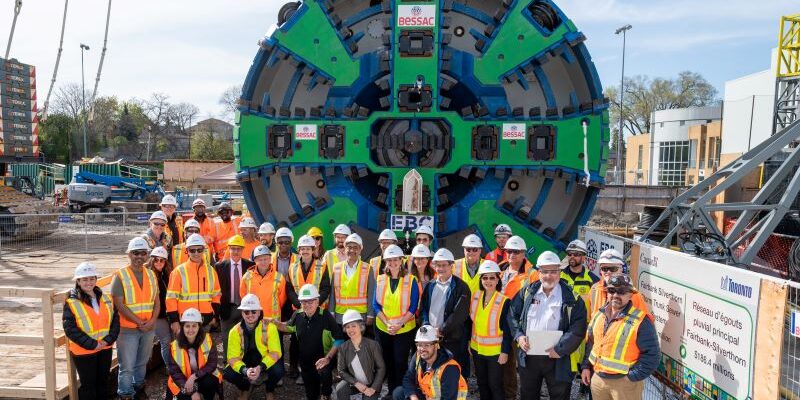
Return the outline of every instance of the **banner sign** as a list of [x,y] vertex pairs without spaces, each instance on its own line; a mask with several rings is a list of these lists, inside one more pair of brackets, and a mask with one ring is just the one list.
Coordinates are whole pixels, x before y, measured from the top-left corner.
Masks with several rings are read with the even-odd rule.
[[622,254],[624,254],[624,244],[623,240],[598,232],[591,230],[586,230],[584,240],[587,246],[587,256],[585,262],[586,267],[599,276],[599,271],[597,265],[597,260],[602,252],[610,248],[616,249]]

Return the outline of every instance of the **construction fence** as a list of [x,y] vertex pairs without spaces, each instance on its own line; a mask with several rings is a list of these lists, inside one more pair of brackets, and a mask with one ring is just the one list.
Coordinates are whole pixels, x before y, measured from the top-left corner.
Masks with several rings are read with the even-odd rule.
[[650,307],[660,339],[662,358],[658,371],[647,382],[643,399],[669,399],[688,398],[711,399],[800,399],[800,283],[700,259],[686,254],[583,227],[581,235],[587,243],[588,253],[587,264],[596,271],[596,260],[600,252],[608,248],[616,248],[628,256],[628,271]]

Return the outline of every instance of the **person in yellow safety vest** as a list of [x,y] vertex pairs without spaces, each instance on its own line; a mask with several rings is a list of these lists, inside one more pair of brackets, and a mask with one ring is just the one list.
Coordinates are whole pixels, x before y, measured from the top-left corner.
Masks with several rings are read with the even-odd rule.
[[275,242],[274,244],[275,229],[273,225],[269,222],[265,222],[258,227],[257,237],[261,245],[267,246],[271,252],[275,252]]
[[242,314],[242,321],[228,332],[227,364],[223,371],[223,379],[239,388],[240,393],[237,399],[244,400],[249,398],[250,391],[256,386],[265,385],[267,400],[274,400],[274,391],[285,372],[282,357],[279,334],[275,325],[267,320],[263,320],[261,302],[255,294],[248,294],[242,298],[241,304],[238,308]]
[[244,245],[242,255],[244,259],[252,260],[252,255],[255,248],[256,247],[262,244],[256,237],[256,223],[251,217],[246,217],[241,220],[239,227],[240,235],[243,240]]
[[204,239],[212,255],[216,254],[214,246],[216,242],[217,232],[217,225],[213,219],[206,214],[206,204],[203,200],[198,198],[193,201],[192,206],[194,214],[193,219],[199,223],[200,227],[200,234]]
[[397,236],[391,229],[384,229],[379,235],[378,239],[379,247],[379,254],[369,260],[369,264],[376,277],[384,273],[385,262],[383,262],[382,255],[388,246],[393,244],[397,244]]
[[[539,256],[536,263],[540,273],[540,279],[524,286],[512,300],[509,311],[509,323],[519,349],[515,355],[518,367],[521,394],[527,399],[540,399],[541,386],[546,382],[550,399],[562,399],[571,389],[574,376],[571,369],[569,356],[579,347],[586,333],[586,309],[581,298],[574,296],[570,287],[560,279],[561,265],[561,258],[552,251],[544,251]],[[552,347],[541,349],[530,354],[531,346],[536,346],[538,334],[552,334],[557,333],[558,339]]]
[[226,202],[222,202],[219,207],[217,213],[221,220],[216,222],[215,240],[214,247],[216,259],[219,260],[224,259],[227,248],[227,240],[240,233],[239,231],[240,217],[233,217],[233,210],[230,204]]
[[333,230],[334,244],[334,248],[326,251],[323,257],[323,261],[328,271],[332,271],[334,265],[346,259],[345,241],[352,232],[348,226],[344,224],[340,224]]
[[392,396],[394,400],[467,400],[468,386],[461,373],[459,364],[452,358],[448,352],[440,348],[438,331],[434,326],[424,325],[417,331],[415,339],[416,345],[416,353],[411,357],[406,374],[403,380],[403,385],[394,390]]
[[205,260],[203,255],[205,251],[206,243],[202,236],[194,234],[189,237],[185,243],[189,257],[188,261],[177,266],[170,274],[170,279],[165,301],[167,306],[167,315],[174,337],[179,334],[179,316],[187,309],[191,307],[198,309],[203,315],[204,325],[210,324],[219,313],[221,294],[219,279],[212,265]]
[[315,226],[310,228],[306,234],[315,240],[314,257],[317,259],[322,260],[325,253],[325,250],[323,240],[323,233],[321,229]]
[[142,236],[147,242],[151,250],[157,247],[163,247],[167,249],[171,248],[173,240],[169,233],[166,230],[167,216],[161,211],[157,211],[152,213],[149,219],[149,227]]
[[412,252],[409,258],[411,265],[408,269],[412,275],[416,277],[421,287],[425,287],[427,283],[437,278],[437,274],[432,264],[433,255],[430,250],[429,247],[423,244],[417,244],[412,250]]
[[[176,212],[178,205],[176,198],[172,195],[164,195],[160,203],[160,210],[167,216],[165,230],[172,239],[172,243],[175,244],[181,242],[183,237],[183,228],[184,222],[182,217]],[[173,263],[172,265],[177,265]]]
[[240,295],[242,299],[248,294],[255,294],[261,302],[262,317],[268,321],[275,320],[281,321],[281,309],[286,300],[286,279],[284,275],[277,272],[274,266],[270,261],[271,257],[269,250],[266,246],[258,246],[254,251],[255,265],[245,272],[240,284]]
[[582,382],[591,387],[592,398],[598,400],[616,400],[641,399],[643,395],[644,382],[658,367],[661,357],[658,335],[652,322],[647,316],[647,311],[635,307],[631,300],[633,294],[637,292],[627,275],[614,275],[607,283],[608,302],[592,317],[587,333],[586,352],[581,374]]
[[[601,279],[591,287],[588,297],[588,302],[587,309],[589,310],[588,319],[590,320],[599,309],[607,303],[606,282],[613,276],[624,274],[626,266],[622,255],[615,249],[611,248],[602,252],[599,257],[597,264],[600,271]],[[654,322],[654,317],[649,311],[647,304],[643,296],[637,291],[632,294],[631,301],[634,307],[646,312],[650,320]]]
[[480,276],[477,271],[483,260],[481,257],[481,252],[483,249],[483,244],[480,238],[474,234],[470,234],[465,237],[462,243],[462,247],[464,251],[464,258],[455,261],[453,274],[463,280],[468,286],[473,295],[479,290],[480,280]]
[[500,276],[501,272],[499,266],[494,261],[486,260],[481,263],[477,273],[480,278],[480,286],[473,294],[470,307],[470,316],[473,322],[470,344],[472,359],[475,365],[480,400],[505,400],[505,395],[503,384],[503,365],[507,363],[512,350],[513,337],[508,322],[507,316],[510,302],[501,292]]
[[402,385],[402,379],[405,374],[407,366],[407,357],[411,350],[416,326],[415,316],[419,305],[420,295],[420,288],[416,277],[403,269],[403,251],[396,245],[390,245],[383,253],[383,259],[387,265],[384,274],[379,275],[376,282],[376,288],[373,307],[376,314],[376,338],[382,349],[383,358],[387,361],[387,383],[390,393]]
[[363,247],[362,238],[354,232],[345,239],[346,258],[335,264],[331,270],[331,283],[333,287],[328,308],[334,313],[337,323],[341,325],[343,314],[349,309],[357,310],[365,318],[367,326],[374,326],[375,314],[372,301],[375,290],[375,277],[367,263],[361,260],[361,254]]
[[182,313],[180,321],[181,329],[176,339],[171,342],[169,356],[166,362],[168,373],[167,387],[175,400],[193,400],[214,399],[221,385],[222,375],[217,369],[217,350],[210,333],[205,332],[202,326],[203,319],[201,314],[196,308],[189,308]]
[[117,343],[117,353],[119,361],[118,394],[120,398],[131,398],[144,391],[146,367],[152,352],[156,324],[160,308],[160,301],[158,297],[158,281],[152,270],[145,268],[150,252],[147,241],[140,237],[134,237],[128,244],[127,253],[130,263],[115,273],[111,285],[111,292],[115,308],[119,311],[121,331]]
[[112,356],[112,346],[120,332],[118,312],[114,307],[112,298],[101,290],[96,284],[99,275],[95,266],[87,262],[83,262],[76,267],[73,279],[75,285],[67,295],[62,313],[63,329],[69,341],[68,349],[73,357],[72,361],[76,368],[81,384],[78,393],[79,399],[105,399],[110,397],[107,392]]
[[[585,267],[584,263],[587,252],[586,245],[583,241],[576,239],[569,243],[566,249],[567,257],[567,264],[562,263],[562,270],[560,276],[561,280],[572,288],[574,296],[581,297],[587,307],[587,316],[589,312],[589,293],[592,286],[599,281],[599,277]],[[584,357],[585,340],[574,353],[570,354],[572,370],[575,374],[579,374],[581,365]],[[580,391],[583,395],[589,390],[588,386],[581,385]],[[563,400],[570,400],[566,396]]]
[[[174,244],[171,250],[171,254],[172,266],[175,267],[188,261],[189,257],[184,240],[183,242]],[[195,219],[189,219],[184,226],[184,234],[186,239],[193,234],[200,234],[200,225]],[[211,263],[212,257],[209,249],[207,246],[203,255],[205,262]]]

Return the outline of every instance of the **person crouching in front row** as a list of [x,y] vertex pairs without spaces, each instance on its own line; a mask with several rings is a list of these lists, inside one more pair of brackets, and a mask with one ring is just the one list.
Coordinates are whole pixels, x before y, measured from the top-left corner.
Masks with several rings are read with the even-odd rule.
[[182,314],[180,320],[181,329],[177,338],[170,344],[167,365],[169,376],[167,384],[172,396],[178,400],[211,400],[218,393],[221,383],[221,375],[217,370],[217,354],[216,345],[212,340],[211,335],[205,332],[202,326],[203,318],[201,313],[196,308],[188,308]]

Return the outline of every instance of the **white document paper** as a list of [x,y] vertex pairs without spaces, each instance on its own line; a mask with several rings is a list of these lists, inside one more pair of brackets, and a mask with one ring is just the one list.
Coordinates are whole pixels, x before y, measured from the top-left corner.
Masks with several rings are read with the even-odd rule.
[[527,333],[528,342],[530,346],[529,350],[527,351],[527,355],[546,355],[548,354],[547,350],[553,348],[558,342],[563,334],[563,331],[543,331],[529,330]]

